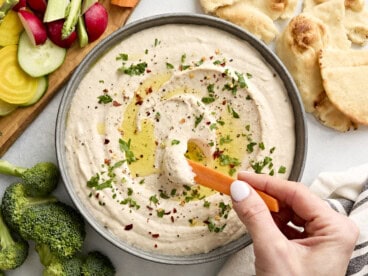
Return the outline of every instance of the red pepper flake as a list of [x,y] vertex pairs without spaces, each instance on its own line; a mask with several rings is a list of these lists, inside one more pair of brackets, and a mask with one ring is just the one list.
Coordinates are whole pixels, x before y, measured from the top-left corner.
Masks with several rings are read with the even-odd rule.
[[159,238],[159,234],[152,234],[152,236],[151,234],[152,238]]
[[177,212],[176,208],[173,208],[173,213],[177,213]]
[[208,121],[207,120],[206,125],[211,125],[211,123],[212,122]]
[[222,155],[224,151],[222,151],[217,148],[215,152],[213,153],[213,157],[214,159],[218,158]]
[[159,246],[156,244],[155,243],[154,248],[157,248]]
[[105,139],[104,142],[105,146],[106,145],[110,143],[110,140],[109,139]]
[[104,159],[104,164],[109,165],[111,164],[111,160],[109,159]]
[[99,197],[99,193],[96,193],[95,197],[98,199]]
[[223,100],[222,105],[226,105],[227,103],[227,101],[225,100]]
[[163,214],[167,215],[170,215],[171,213],[171,211],[166,212]]
[[174,218],[175,217],[171,216],[171,222],[174,223]]
[[115,108],[116,107],[121,106],[121,103],[120,103],[115,100],[114,100],[112,104]]
[[108,89],[106,88],[104,89],[103,90],[104,93],[108,93]]
[[128,224],[130,225],[126,225],[124,228],[124,230],[128,231],[132,229],[133,228],[133,224]]
[[151,73],[152,71],[149,69],[146,70],[147,73]]
[[147,205],[146,208],[151,211],[154,209],[152,207]]
[[136,98],[137,100],[135,104],[136,105],[142,105],[143,103],[143,98],[138,94],[136,94]]
[[153,91],[152,87],[150,87],[146,89],[146,93],[147,95],[152,93]]

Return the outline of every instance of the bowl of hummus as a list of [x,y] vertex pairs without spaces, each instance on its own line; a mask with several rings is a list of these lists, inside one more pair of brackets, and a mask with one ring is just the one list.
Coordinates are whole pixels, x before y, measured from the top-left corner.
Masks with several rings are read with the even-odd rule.
[[95,230],[116,246],[136,256],[152,261],[169,264],[191,264],[213,261],[233,253],[250,244],[252,240],[232,208],[230,197],[197,184],[187,158],[234,177],[241,170],[265,173],[286,179],[299,180],[303,171],[306,152],[306,128],[303,107],[291,77],[272,51],[250,34],[230,23],[209,16],[188,14],[169,14],[142,20],[124,27],[107,38],[90,52],[73,74],[65,89],[57,118],[56,143],[58,161],[67,190],[76,206]]

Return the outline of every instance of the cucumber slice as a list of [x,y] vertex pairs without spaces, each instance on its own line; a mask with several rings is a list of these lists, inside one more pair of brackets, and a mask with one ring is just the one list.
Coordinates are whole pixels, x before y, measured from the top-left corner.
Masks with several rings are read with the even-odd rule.
[[44,15],[43,22],[50,22],[65,18],[66,16],[66,9],[69,3],[69,0],[48,0],[47,3],[47,7]]
[[17,105],[8,103],[2,100],[0,100],[0,116],[5,116],[9,114],[14,111],[17,107]]
[[20,105],[24,107],[33,105],[34,104],[40,100],[47,90],[48,86],[48,80],[47,76],[44,76],[39,78],[37,89],[35,94],[31,100],[25,103]]
[[44,76],[54,71],[61,66],[65,59],[66,53],[66,49],[60,47],[54,44],[51,40],[47,39],[45,43],[41,45],[34,46],[24,31],[20,36],[18,50],[18,61],[21,68],[28,74],[33,77],[39,77]]

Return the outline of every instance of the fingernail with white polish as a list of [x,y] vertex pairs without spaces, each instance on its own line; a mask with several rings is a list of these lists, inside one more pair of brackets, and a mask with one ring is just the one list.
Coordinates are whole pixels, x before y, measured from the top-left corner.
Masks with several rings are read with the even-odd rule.
[[249,196],[250,192],[250,190],[248,186],[244,181],[236,180],[231,184],[230,189],[231,195],[234,200],[238,202],[239,201],[241,201]]

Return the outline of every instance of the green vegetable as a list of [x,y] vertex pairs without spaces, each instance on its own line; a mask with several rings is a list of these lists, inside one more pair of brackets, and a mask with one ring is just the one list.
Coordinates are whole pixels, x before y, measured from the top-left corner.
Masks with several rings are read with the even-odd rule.
[[60,47],[55,44],[48,39],[46,41],[44,44],[36,46],[32,44],[25,30],[20,36],[17,56],[20,67],[29,75],[36,78],[47,75],[54,71],[62,65],[65,59],[66,53],[66,49]]
[[66,15],[66,11],[69,1],[70,0],[48,0],[46,10],[43,19],[44,22],[50,22],[61,19],[64,19]]
[[18,0],[5,0],[1,6],[0,7],[0,23],[6,15],[13,7],[14,6],[20,1]]
[[62,30],[62,39],[64,39],[68,38],[75,28],[76,25],[79,17],[81,13],[81,10],[82,0],[71,0],[71,1],[67,7],[66,12],[66,17]]
[[85,47],[88,43],[88,36],[84,21],[83,17],[81,16],[79,16],[77,24],[77,31],[79,43],[79,45],[81,48]]
[[85,276],[110,276],[115,275],[116,271],[115,268],[110,260],[103,254],[97,251],[93,251],[89,253],[88,254],[82,266],[82,275]]
[[77,252],[81,251],[85,236],[85,226],[84,221],[80,214],[73,208],[61,202],[53,202],[50,203],[33,206],[26,209],[23,213],[19,222],[19,231],[23,238],[32,240],[38,244],[46,244],[55,255],[66,258],[73,257]]
[[59,171],[57,167],[53,163],[47,162],[41,162],[30,168],[25,168],[14,165],[4,160],[0,160],[0,174],[5,174],[15,176],[21,178],[24,185],[26,194],[33,197],[40,196],[45,196],[51,193],[56,187],[58,183],[59,179]]
[[29,208],[33,208],[36,206],[46,203],[52,202],[56,202],[57,200],[56,198],[51,196],[45,197],[31,197],[27,195],[25,185],[20,183],[16,183],[8,186],[5,191],[2,201],[2,205],[1,206],[3,215],[5,220],[11,228],[15,230],[19,229],[21,219],[24,212]]
[[27,242],[20,237],[14,232],[11,233],[2,216],[0,212],[0,270],[9,270],[14,269],[18,267],[23,264],[26,259],[28,255],[28,248],[29,246]]
[[40,258],[41,262],[44,266],[43,276],[81,276],[81,269],[83,261],[81,257],[77,256],[70,258],[61,258],[53,254],[49,247],[43,244],[36,244],[36,250]]

